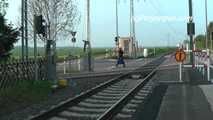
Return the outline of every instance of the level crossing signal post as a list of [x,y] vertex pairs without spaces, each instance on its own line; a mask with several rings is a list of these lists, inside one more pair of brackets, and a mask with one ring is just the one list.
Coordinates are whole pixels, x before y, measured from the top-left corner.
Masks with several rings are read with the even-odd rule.
[[[54,41],[50,39],[50,25],[48,25],[46,24],[44,19],[43,19],[42,15],[34,15],[34,57],[36,62],[35,67],[35,79],[38,80],[38,73],[37,56],[37,35],[41,34],[46,40],[46,47],[45,51],[47,62],[47,67],[46,65],[47,73],[47,79],[50,80],[54,81],[55,83],[56,79],[56,66],[55,53],[53,49],[55,43]],[[49,39],[48,36],[48,32],[49,34]]]
[[[93,71],[92,59],[92,55],[91,52],[92,54],[90,44],[91,44],[90,41],[84,40],[83,39],[84,45],[84,46],[83,50],[85,54],[84,58],[83,59],[84,62],[82,63],[86,64],[84,66],[84,70],[87,70],[91,72]],[[87,64],[84,63],[88,62],[87,63]]]
[[[73,54],[71,51],[73,50],[70,50],[70,54],[69,54],[68,58],[69,66],[69,71],[71,74],[72,64],[71,66],[72,62],[72,57],[74,56],[75,58],[75,55],[71,55]],[[75,31],[71,31],[71,35],[72,35],[71,41],[73,44],[73,49],[74,49],[76,41],[76,36],[77,32]]]
[[[194,50],[194,43],[193,38],[195,34],[195,23],[193,21],[193,7],[192,0],[188,0],[189,4],[189,22],[187,24],[187,31],[190,38],[190,49],[193,50]],[[190,63],[193,64],[194,62],[194,60],[193,53],[190,53]]]

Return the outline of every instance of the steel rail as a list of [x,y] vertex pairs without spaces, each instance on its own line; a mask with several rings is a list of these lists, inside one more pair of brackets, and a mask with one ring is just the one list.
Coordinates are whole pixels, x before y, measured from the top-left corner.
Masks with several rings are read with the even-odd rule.
[[33,116],[32,116],[25,120],[44,120],[49,118],[57,113],[66,109],[68,107],[66,106],[71,106],[75,105],[81,101],[89,97],[103,89],[115,83],[120,81],[123,78],[128,76],[132,71],[131,71],[125,74],[123,74],[112,79],[111,79],[108,81],[99,85],[98,86],[91,89],[78,95],[75,97],[67,100],[57,105],[52,107],[50,110],[44,111],[43,111],[37,115]]
[[157,68],[155,69],[146,77],[135,87],[131,90],[124,96],[112,106],[103,114],[102,113],[102,117],[101,115],[97,120],[109,120],[113,118],[123,107],[125,105],[126,105],[131,98],[145,85],[156,72],[157,70]]

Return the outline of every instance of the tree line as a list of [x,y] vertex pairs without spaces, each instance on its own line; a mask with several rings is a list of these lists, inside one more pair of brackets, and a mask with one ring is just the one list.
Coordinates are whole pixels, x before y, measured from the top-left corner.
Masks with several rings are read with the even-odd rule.
[[19,38],[18,39],[19,35],[19,31],[17,27],[16,29],[12,24],[7,24],[7,22],[5,18],[6,12],[6,10],[8,6],[8,1],[6,0],[1,0],[0,3],[0,61],[3,58],[7,58],[9,57],[11,53],[10,52],[14,47],[14,43],[16,43],[17,42]]
[[[47,26],[51,26],[50,29],[50,34],[51,32],[50,38],[56,41],[57,40],[69,40],[71,37],[71,33],[75,28],[78,24],[80,20],[80,16],[79,12],[77,8],[77,3],[73,0],[31,0],[27,2],[28,6],[28,22],[27,20],[29,27],[28,25],[29,34],[28,32],[29,40],[31,43],[33,38],[33,34],[34,22],[33,24],[34,15],[42,15]],[[11,53],[11,51],[14,47],[14,45],[20,38],[20,28],[22,28],[22,26],[16,27],[15,28],[13,24],[7,24],[7,20],[5,18],[6,12],[9,5],[7,0],[0,0],[0,60],[2,60],[2,58],[6,58],[10,57]],[[44,44],[46,43],[45,39],[40,36],[39,39]]]
[[[201,49],[205,49],[206,48],[206,35],[204,34],[200,34],[196,35],[194,39],[196,44],[196,48]],[[208,45],[207,43],[208,46],[207,47],[210,48],[211,46],[212,41],[213,43],[213,21],[211,21],[208,26],[207,36],[208,40]],[[189,40],[184,40],[185,45],[186,44],[189,44]]]

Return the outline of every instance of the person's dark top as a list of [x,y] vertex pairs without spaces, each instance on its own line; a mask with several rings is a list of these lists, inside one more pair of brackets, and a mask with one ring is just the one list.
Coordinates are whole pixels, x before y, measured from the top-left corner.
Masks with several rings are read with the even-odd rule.
[[123,57],[123,53],[124,53],[122,49],[119,49],[118,53],[119,51],[119,57]]

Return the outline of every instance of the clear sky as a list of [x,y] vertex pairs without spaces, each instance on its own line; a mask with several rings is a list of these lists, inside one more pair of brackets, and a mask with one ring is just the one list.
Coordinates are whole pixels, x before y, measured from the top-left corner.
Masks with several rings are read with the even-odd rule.
[[[136,31],[136,37],[139,42],[141,46],[160,46],[175,45],[187,37],[186,34],[186,25],[188,13],[188,0],[135,0],[135,9]],[[91,0],[91,11],[92,41],[92,45],[96,47],[110,47],[114,46],[115,28],[115,0]],[[119,32],[120,36],[129,36],[129,0],[120,0],[119,9]],[[194,19],[196,24],[196,34],[205,33],[205,6],[204,0],[193,0]],[[87,0],[76,0],[78,3],[80,13],[82,17],[81,20],[81,24],[76,27],[77,32],[78,30],[77,43],[78,46],[82,46],[82,39],[85,39],[85,2]],[[21,0],[9,0],[9,7],[8,12],[6,16],[9,21],[15,24],[20,20],[20,4]],[[66,46],[71,45],[70,39],[56,43],[59,46]],[[210,6],[213,4],[213,0],[208,0],[208,12],[213,11],[213,7]],[[213,14],[209,14],[209,21],[213,20]]]

